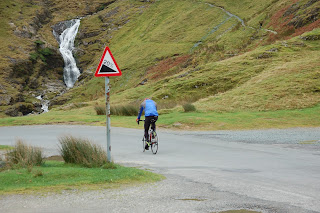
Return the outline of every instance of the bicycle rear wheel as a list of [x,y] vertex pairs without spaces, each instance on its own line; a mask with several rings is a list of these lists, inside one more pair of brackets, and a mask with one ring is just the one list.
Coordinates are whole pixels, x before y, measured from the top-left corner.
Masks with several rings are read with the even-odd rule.
[[158,150],[158,138],[157,134],[155,134],[155,138],[154,136],[152,143],[151,144],[151,149],[153,154],[156,154]]

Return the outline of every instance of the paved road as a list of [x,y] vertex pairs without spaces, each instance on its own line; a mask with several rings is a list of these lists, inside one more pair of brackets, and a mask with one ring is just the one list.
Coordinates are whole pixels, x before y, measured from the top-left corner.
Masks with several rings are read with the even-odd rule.
[[[167,179],[158,183],[119,189],[77,193],[73,191],[66,191],[61,194],[53,194],[45,196],[16,195],[0,197],[0,212],[216,212],[234,209],[248,209],[260,212],[320,212],[320,128],[273,130],[232,131],[191,132],[159,130],[160,145],[158,155],[153,155],[150,151],[142,154],[142,130],[138,130],[119,128],[113,128],[111,137],[112,143],[112,154],[115,162],[131,166],[137,166],[166,175]],[[64,134],[71,134],[75,136],[85,137],[106,147],[104,127],[73,126],[27,126],[23,127],[0,127],[0,145],[13,145],[16,138],[21,138],[30,144],[37,145],[43,147],[46,155],[57,155],[58,137]]]

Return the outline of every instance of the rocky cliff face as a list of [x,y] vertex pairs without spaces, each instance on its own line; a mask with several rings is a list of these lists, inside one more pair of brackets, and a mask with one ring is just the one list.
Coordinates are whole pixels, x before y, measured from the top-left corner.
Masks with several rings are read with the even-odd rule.
[[102,10],[115,1],[95,0],[88,2],[84,0],[70,0],[67,5],[63,2],[58,2],[50,0],[34,0],[30,1],[18,0],[14,2],[8,1],[0,3],[0,13],[8,15],[4,18],[1,16],[0,28],[9,30],[5,34],[0,36],[10,36],[13,38],[7,40],[11,43],[5,43],[8,49],[7,53],[3,52],[0,56],[1,63],[0,70],[0,111],[10,116],[17,116],[41,112],[41,102],[35,97],[42,95],[44,99],[56,100],[51,103],[61,104],[68,99],[63,98],[59,100],[58,96],[66,92],[66,88],[63,82],[63,70],[64,64],[63,59],[58,49],[58,43],[53,40],[54,36],[52,30],[59,34],[68,27],[68,20],[92,14],[98,11]]
[[[8,78],[6,78],[9,83],[16,88],[18,92],[15,95],[11,94],[5,94],[0,97],[0,105],[4,106],[6,105],[10,105],[9,109],[6,110],[6,115],[15,116],[25,115],[31,113],[38,113],[42,111],[39,108],[40,102],[34,98],[39,95],[43,95],[48,96],[55,93],[60,93],[61,90],[65,90],[62,79],[63,71],[63,61],[60,53],[53,49],[46,47],[41,41],[41,45],[35,43],[34,51],[30,53],[30,58],[25,60],[14,61],[10,66]],[[53,91],[48,85],[52,82],[57,82],[57,86]]]
[[308,1],[297,1],[289,6],[285,8],[283,8],[277,12],[271,17],[271,21],[269,25],[273,27],[279,34],[275,37],[279,39],[283,37],[289,38],[289,37],[301,35],[303,33],[311,30],[315,28],[320,27],[320,4],[319,0],[310,0]]

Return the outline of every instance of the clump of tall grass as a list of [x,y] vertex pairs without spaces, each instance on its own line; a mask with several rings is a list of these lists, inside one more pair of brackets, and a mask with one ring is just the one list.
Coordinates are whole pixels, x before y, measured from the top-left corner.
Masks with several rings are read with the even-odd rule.
[[62,157],[66,163],[69,163],[76,164],[90,168],[96,167],[100,167],[106,164],[107,162],[107,155],[105,151],[99,146],[95,144],[94,144],[87,139],[72,137],[74,136],[63,136],[59,138],[60,145],[59,150]]
[[128,105],[112,106],[110,109],[110,111],[111,115],[126,116],[136,116],[138,114],[139,108],[133,104],[126,104]]
[[97,104],[94,108],[98,116],[99,115],[106,115],[106,106],[98,105]]
[[9,167],[20,167],[29,168],[33,166],[39,166],[43,164],[44,162],[44,157],[41,148],[28,145],[22,140],[18,139],[13,149],[9,151],[6,155],[6,162]]
[[[136,106],[128,104],[127,105],[123,105],[113,106],[110,107],[110,113],[111,115],[124,116],[134,116],[138,114],[138,110],[139,110]],[[98,116],[99,115],[106,115],[106,106],[98,105],[97,104],[94,108]]]
[[187,103],[183,105],[184,112],[191,112],[196,111],[196,109],[194,105],[190,103]]

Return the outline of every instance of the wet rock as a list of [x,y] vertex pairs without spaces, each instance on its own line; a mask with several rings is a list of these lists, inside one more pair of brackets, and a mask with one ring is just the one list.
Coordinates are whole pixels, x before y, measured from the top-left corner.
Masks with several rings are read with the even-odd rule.
[[20,113],[16,107],[11,107],[5,111],[5,114],[9,116],[14,117],[22,116],[23,114],[21,112]]
[[20,112],[24,115],[26,115],[32,113],[32,112],[34,109],[34,108],[33,104],[29,103],[22,103],[24,104],[19,104],[18,107],[19,112]]
[[34,105],[30,103],[19,103],[17,104],[16,104],[5,111],[5,114],[9,116],[14,117],[26,115],[32,113],[34,109]]
[[44,111],[40,108],[42,108],[42,104],[38,102],[33,102],[34,108],[33,113],[38,114],[43,112]]
[[77,81],[77,85],[83,84],[84,82],[92,78],[93,76],[92,77],[92,72],[87,70],[83,72],[82,72]]
[[74,24],[76,20],[70,20],[66,21],[63,21],[56,24],[50,27],[53,29],[53,33],[57,41],[60,43],[59,35],[61,35],[63,31],[67,29],[68,28],[69,28]]

